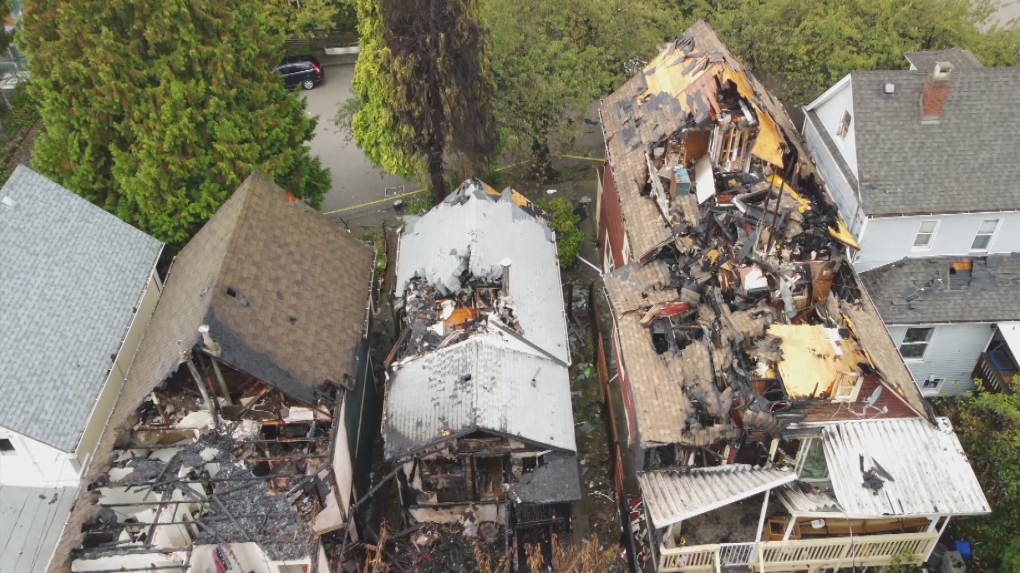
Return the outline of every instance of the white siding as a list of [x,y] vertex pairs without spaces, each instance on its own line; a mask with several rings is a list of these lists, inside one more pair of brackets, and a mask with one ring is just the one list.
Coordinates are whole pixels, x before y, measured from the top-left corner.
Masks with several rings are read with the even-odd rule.
[[[988,254],[1020,252],[1020,211],[1002,213],[898,217],[890,218],[872,218],[868,221],[866,234],[861,241],[861,252],[855,266],[859,272],[894,262],[906,257],[927,257],[971,254],[970,248],[982,221],[988,219],[1000,219],[999,227],[989,246]],[[926,220],[940,220],[939,225],[929,249],[913,250],[913,243],[921,223]]]
[[[857,163],[855,143],[855,128],[852,87],[852,82],[847,81],[844,85],[829,95],[825,101],[812,108],[818,115],[824,127],[828,132],[856,177],[859,177]],[[852,115],[848,133],[844,139],[836,134],[843,115],[847,110]]]
[[840,212],[854,236],[860,239],[863,230],[865,217],[860,207],[856,191],[847,180],[815,127],[814,123],[809,119],[805,119],[804,138],[812,159],[835,202]]
[[77,485],[79,477],[73,454],[62,452],[45,444],[0,427],[0,437],[11,441],[16,451],[12,454],[3,454],[0,458],[0,484],[5,485],[41,487],[60,487]]
[[[985,350],[992,336],[992,324],[955,324],[935,326],[936,330],[926,352],[923,360],[905,360],[908,367],[915,381],[919,385],[930,377],[946,379],[941,389],[941,395],[959,394],[975,387],[971,376],[981,353]],[[889,330],[894,342],[897,346],[902,342],[908,327],[900,325],[890,325]]]
[[108,375],[107,380],[94,406],[76,450],[76,456],[79,466],[85,467],[87,460],[94,452],[110,417],[138,348],[144,332],[153,313],[161,292],[154,269],[142,294],[135,315],[122,343],[120,351]]

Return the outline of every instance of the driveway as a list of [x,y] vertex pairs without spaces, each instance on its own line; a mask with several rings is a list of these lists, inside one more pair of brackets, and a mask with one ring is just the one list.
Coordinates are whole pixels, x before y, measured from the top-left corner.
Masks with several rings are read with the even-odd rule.
[[[322,211],[327,212],[382,199],[389,195],[400,193],[401,185],[406,192],[418,188],[413,184],[373,166],[352,141],[348,142],[333,122],[338,104],[351,96],[351,86],[354,70],[354,64],[326,66],[324,82],[312,90],[300,92],[308,104],[308,115],[319,116],[314,138],[309,143],[312,152],[332,174],[332,187],[323,200]],[[346,211],[340,214],[346,219],[368,212],[390,208],[390,202],[386,201],[361,209]]]

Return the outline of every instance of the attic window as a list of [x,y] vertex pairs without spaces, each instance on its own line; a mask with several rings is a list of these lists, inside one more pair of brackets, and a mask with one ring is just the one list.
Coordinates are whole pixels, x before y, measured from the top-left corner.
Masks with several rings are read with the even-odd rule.
[[837,129],[836,135],[844,140],[847,137],[851,123],[852,117],[849,111],[844,111],[844,113]]
[[839,402],[854,402],[858,397],[863,377],[860,372],[840,372],[834,385],[833,396],[833,400]]

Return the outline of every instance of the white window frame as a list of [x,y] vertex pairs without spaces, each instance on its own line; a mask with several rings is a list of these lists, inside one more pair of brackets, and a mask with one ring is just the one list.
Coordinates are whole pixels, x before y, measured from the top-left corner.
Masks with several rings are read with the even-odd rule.
[[[811,483],[829,482],[831,473],[828,469],[827,464],[827,460],[824,455],[824,448],[820,438],[803,438],[801,442],[794,465],[794,470],[800,480]],[[816,445],[821,448],[823,459],[826,463],[826,473],[824,477],[805,477],[801,475],[810,449]]]
[[[920,381],[920,388],[923,394],[928,395],[933,395],[941,393],[943,385],[945,384],[946,380],[945,378],[937,378],[929,374],[928,378]],[[934,386],[929,386],[927,385],[934,382]]]
[[[918,326],[913,327],[908,327],[903,338],[898,345],[897,348],[905,362],[924,362],[928,351],[936,338],[938,330],[938,327]],[[922,344],[921,342],[905,342],[907,333],[912,329],[923,329],[930,330],[931,333],[927,340],[923,343],[925,347],[921,357],[908,357],[904,355],[902,349],[905,344],[915,345]]]
[[[911,246],[911,250],[916,251],[929,251],[940,226],[940,220],[927,219],[921,221],[915,234],[914,241]],[[931,223],[935,223],[934,229],[929,233],[922,232],[922,229],[925,223]],[[917,245],[917,239],[923,235],[928,235],[928,241],[923,245]]]
[[856,402],[862,385],[863,375],[859,372],[840,372],[833,383],[832,400],[838,402]]
[[847,138],[852,123],[853,117],[849,110],[845,110],[836,129],[835,135],[843,141]]
[[[980,225],[990,221],[995,221],[995,227],[991,233],[984,234],[980,232],[980,226],[976,232],[970,248],[970,252],[988,252],[990,249],[998,232],[1002,225],[1002,218],[996,218],[992,219],[983,219]],[[974,248],[974,242],[979,238],[977,237],[988,236],[988,244],[983,248]]]

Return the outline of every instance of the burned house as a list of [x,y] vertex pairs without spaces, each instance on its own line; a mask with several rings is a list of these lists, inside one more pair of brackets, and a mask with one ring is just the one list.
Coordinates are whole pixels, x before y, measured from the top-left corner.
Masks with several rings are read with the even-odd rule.
[[147,571],[198,573],[332,571],[333,549],[328,534],[348,527],[356,467],[370,449],[373,380],[366,350],[374,253],[344,230],[281,189],[262,173],[254,172],[173,260],[163,294],[153,314],[61,544],[67,560],[56,569],[84,572]]
[[640,567],[661,572],[817,570],[926,561],[951,517],[989,513],[990,508],[948,420],[935,418],[927,408],[874,305],[844,254],[854,241],[820,183],[784,110],[725,48],[705,22],[698,22],[601,105],[608,154],[600,201],[600,241],[607,270],[605,288],[613,319],[612,351],[617,372],[613,383],[626,415],[617,432],[633,461],[638,488],[628,500]]
[[389,370],[382,428],[386,458],[398,465],[401,499],[411,516],[419,522],[467,523],[469,528],[483,521],[509,525],[520,534],[569,528],[570,503],[580,498],[568,369],[570,360],[555,238],[542,213],[523,196],[509,189],[499,192],[472,178],[424,216],[408,218],[399,236],[396,296],[403,331],[388,360]]

